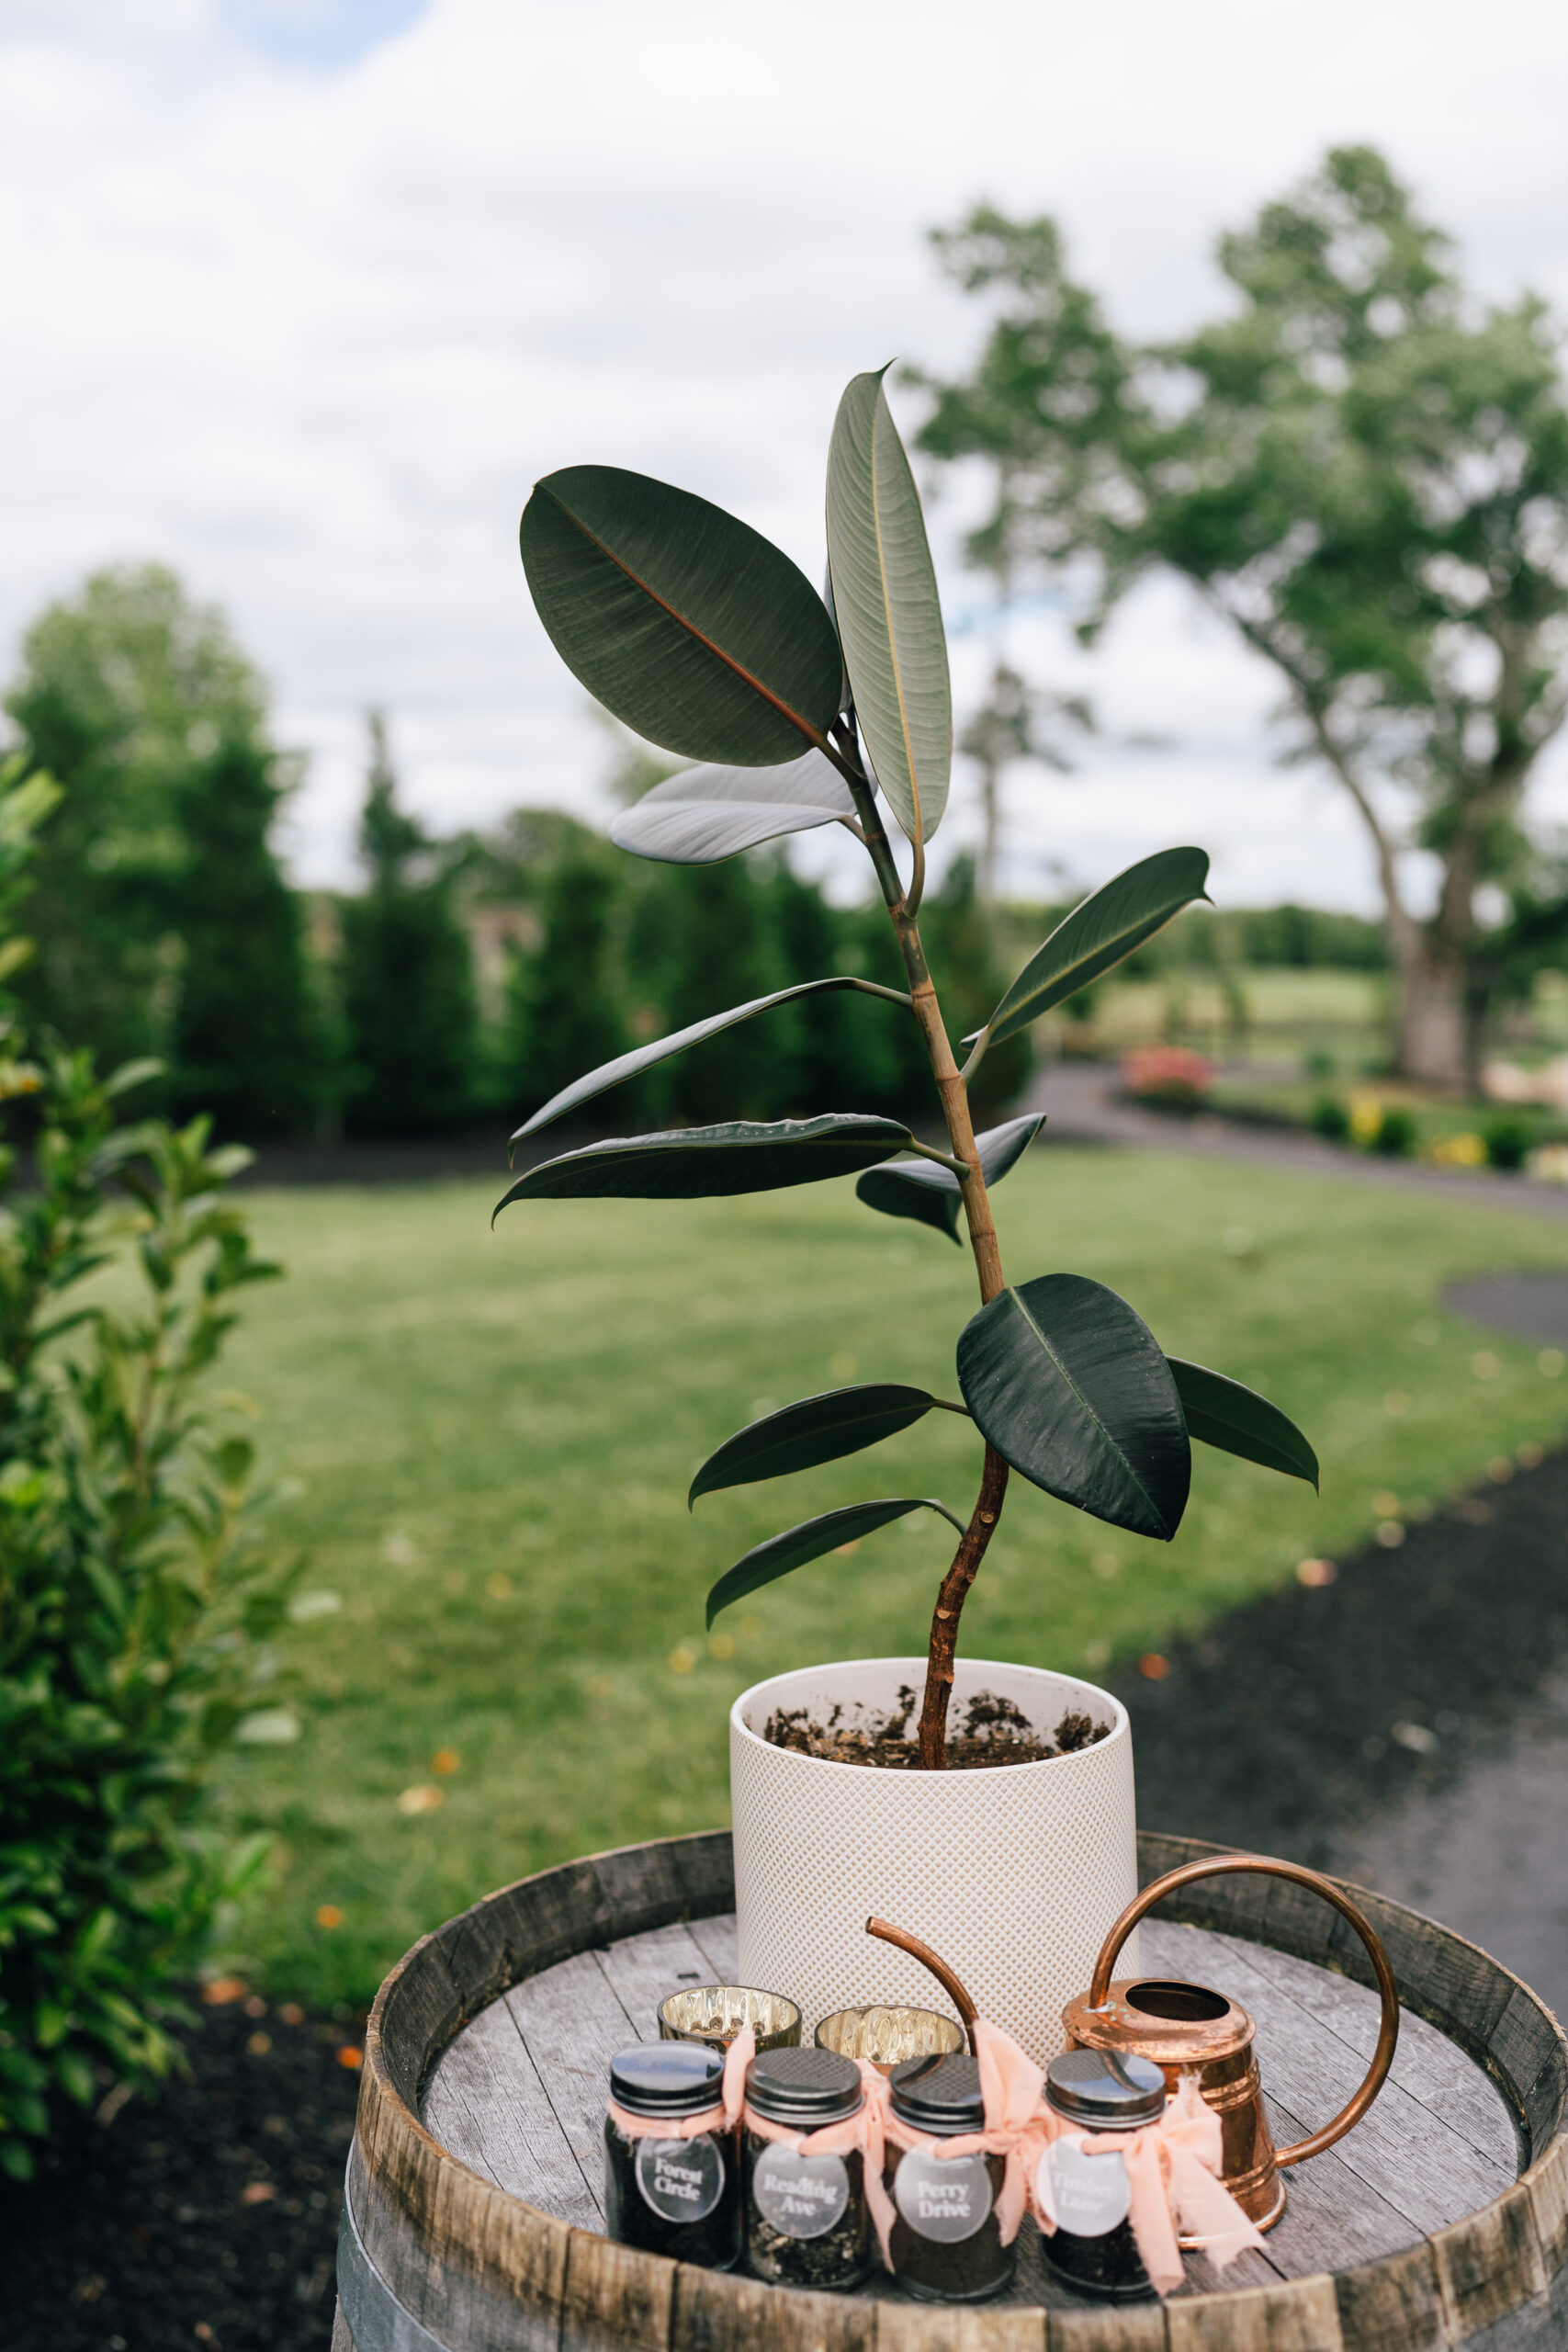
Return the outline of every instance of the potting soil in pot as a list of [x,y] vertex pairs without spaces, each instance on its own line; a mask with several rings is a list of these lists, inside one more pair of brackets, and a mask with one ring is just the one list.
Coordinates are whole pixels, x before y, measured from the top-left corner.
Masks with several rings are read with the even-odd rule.
[[[974,1694],[951,1725],[946,1747],[947,1770],[984,1769],[1040,1761],[1085,1749],[1109,1735],[1112,1725],[1097,1723],[1088,1713],[1068,1708],[1050,1733],[1034,1728],[1015,1702],[986,1690]],[[907,1685],[899,1689],[897,1707],[885,1712],[871,1711],[859,1722],[845,1722],[843,1708],[774,1710],[762,1735],[771,1745],[827,1761],[913,1770],[922,1769],[918,1740],[909,1731],[918,1695]]]

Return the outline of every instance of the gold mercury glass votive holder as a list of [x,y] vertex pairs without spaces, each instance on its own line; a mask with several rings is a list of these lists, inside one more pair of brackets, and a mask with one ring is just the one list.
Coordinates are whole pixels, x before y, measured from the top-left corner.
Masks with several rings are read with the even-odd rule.
[[960,2052],[966,2046],[964,2030],[956,2022],[939,2013],[917,2007],[890,2005],[874,2005],[839,2011],[821,2019],[815,2029],[816,2046],[852,2059],[869,2061],[886,2075],[905,2059]]
[[803,2018],[797,2006],[782,1995],[750,1987],[709,1984],[672,1993],[659,2006],[658,2018],[660,2040],[690,2040],[726,2050],[745,2028],[753,2029],[759,2052],[799,2045]]

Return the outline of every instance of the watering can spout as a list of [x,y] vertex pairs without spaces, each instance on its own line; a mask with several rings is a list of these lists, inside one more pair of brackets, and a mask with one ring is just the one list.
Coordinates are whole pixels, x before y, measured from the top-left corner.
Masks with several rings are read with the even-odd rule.
[[866,1920],[866,1933],[890,1943],[908,1953],[933,1975],[953,2002],[963,2023],[972,2054],[978,2054],[975,2034],[976,2005],[955,1973],[919,1938],[874,1916]]

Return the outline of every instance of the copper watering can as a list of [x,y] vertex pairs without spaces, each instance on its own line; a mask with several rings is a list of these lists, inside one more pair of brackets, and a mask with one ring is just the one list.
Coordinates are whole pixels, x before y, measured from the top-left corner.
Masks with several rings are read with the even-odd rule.
[[[1070,2046],[1142,2056],[1161,2065],[1172,2091],[1182,2075],[1196,2073],[1201,2096],[1222,2119],[1224,2183],[1258,2229],[1268,2230],[1283,2213],[1286,2199],[1280,2171],[1332,2146],[1368,2111],[1388,2075],[1396,2048],[1399,2022],[1398,1991],[1383,1946],[1364,1916],[1328,1879],[1306,1868],[1264,1857],[1238,1855],[1185,1864],[1151,1883],[1120,1916],[1104,1940],[1089,1991],[1066,2007],[1062,2018]],[[1111,1982],[1113,1963],[1133,1929],[1167,1894],[1206,1877],[1247,1873],[1274,1875],[1308,1888],[1330,1903],[1354,1928],[1370,1955],[1382,2004],[1375,2053],[1364,2081],[1340,2113],[1314,2134],[1281,2151],[1273,2147],[1254,2053],[1254,2021],[1240,2006],[1205,1986],[1148,1977]]]

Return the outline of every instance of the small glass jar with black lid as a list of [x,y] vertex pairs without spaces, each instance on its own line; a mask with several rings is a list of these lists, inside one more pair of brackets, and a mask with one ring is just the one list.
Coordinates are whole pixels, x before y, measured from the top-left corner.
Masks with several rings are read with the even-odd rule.
[[[607,2234],[623,2244],[700,2267],[727,2270],[739,2261],[741,2242],[740,2197],[736,2132],[724,2121],[721,2101],[724,2066],[722,2054],[699,2043],[680,2041],[648,2043],[618,2053],[610,2063],[610,2108],[604,2125]],[[685,2121],[710,2115],[712,2127],[682,2135],[660,2132],[660,2121]]]
[[[1001,2242],[997,2209],[1005,2176],[1005,2157],[981,2151],[946,2157],[924,2149],[899,2149],[889,2137],[884,2177],[896,2211],[889,2245],[893,2270],[902,2287],[914,2297],[932,2301],[982,2301],[1004,2291],[1013,2279],[1017,2245]],[[894,2067],[889,2079],[893,2117],[937,2141],[981,2133],[986,2127],[977,2060],[972,2054],[954,2052],[911,2058]]]
[[[1057,2275],[1085,2294],[1116,2301],[1149,2297],[1154,2291],[1139,2254],[1130,2221],[1131,2188],[1124,2162],[1114,2149],[1087,2154],[1075,2143],[1060,2138],[1048,2147],[1040,2160],[1040,2173],[1049,2168],[1050,2204],[1058,2222],[1054,2234],[1041,2233],[1043,2256]],[[1150,2060],[1133,2054],[1075,2049],[1055,2058],[1047,2068],[1045,2092],[1048,2106],[1084,2133],[1109,2134],[1139,2129],[1158,2120],[1167,2101],[1164,2071]]]
[[758,2053],[747,2069],[742,2134],[746,2253],[751,2271],[769,2282],[823,2290],[845,2290],[857,2285],[868,2271],[870,2245],[863,2152],[857,2145],[832,2152],[802,2152],[756,2128],[761,2121],[779,2125],[793,2134],[810,2134],[854,2119],[864,2104],[860,2068],[849,2058],[816,2048],[785,2048]]

